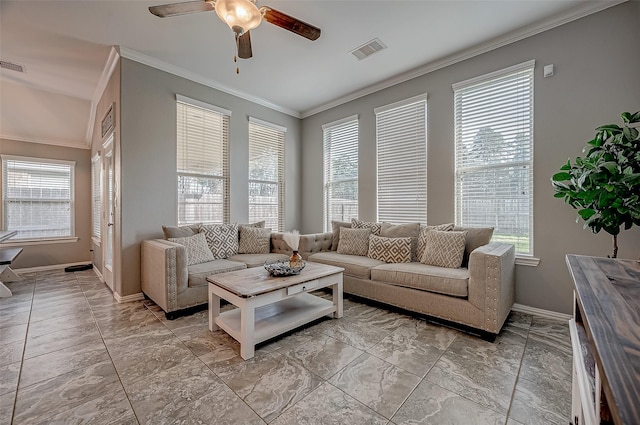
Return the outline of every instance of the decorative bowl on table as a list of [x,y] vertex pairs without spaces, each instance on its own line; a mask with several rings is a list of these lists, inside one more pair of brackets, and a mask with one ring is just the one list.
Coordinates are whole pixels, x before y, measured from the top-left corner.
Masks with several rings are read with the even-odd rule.
[[303,261],[301,266],[297,267],[290,267],[289,261],[282,261],[278,260],[274,261],[267,260],[264,265],[265,270],[272,276],[277,277],[296,275],[300,273],[300,271],[304,269],[306,263]]

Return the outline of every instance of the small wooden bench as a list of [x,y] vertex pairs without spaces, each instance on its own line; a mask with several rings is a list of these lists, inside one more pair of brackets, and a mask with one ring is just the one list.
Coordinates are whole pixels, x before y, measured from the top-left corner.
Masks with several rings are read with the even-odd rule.
[[[15,259],[23,250],[22,248],[0,248],[0,297],[8,297],[12,296],[11,290],[2,282],[8,282],[15,281],[20,279],[10,267],[10,266]],[[16,234],[16,231],[0,231],[0,242],[10,238]]]

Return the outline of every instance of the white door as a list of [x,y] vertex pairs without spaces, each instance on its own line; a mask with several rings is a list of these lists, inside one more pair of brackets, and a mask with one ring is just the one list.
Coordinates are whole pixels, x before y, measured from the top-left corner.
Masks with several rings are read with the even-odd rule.
[[113,147],[114,135],[112,132],[103,145],[104,152],[103,161],[103,200],[102,235],[102,241],[103,277],[107,285],[113,290],[114,286],[113,281],[113,256],[114,242],[113,244],[115,216],[114,210],[115,206],[114,198],[115,194],[114,187],[114,168]]

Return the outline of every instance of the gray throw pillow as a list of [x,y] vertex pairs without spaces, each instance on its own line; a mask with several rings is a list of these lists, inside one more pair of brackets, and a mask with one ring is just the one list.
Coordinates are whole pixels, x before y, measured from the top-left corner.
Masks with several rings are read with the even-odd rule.
[[453,230],[456,231],[466,231],[467,233],[464,256],[462,266],[466,267],[468,264],[470,254],[477,248],[490,243],[494,229],[494,227],[465,227],[456,225]]
[[270,252],[271,228],[265,228],[241,226],[239,230],[240,236],[238,253],[243,254],[266,254]]
[[200,224],[193,224],[195,225],[177,226],[162,226],[163,234],[164,232],[165,239],[174,238],[178,238],[190,236],[194,235],[199,233],[199,228]]
[[369,246],[368,257],[388,263],[408,263],[412,261],[412,238],[408,237],[391,238],[373,235],[370,235],[369,240]]
[[209,248],[204,233],[197,233],[190,236],[174,238],[168,238],[169,241],[181,244],[186,247],[187,261],[188,265],[200,264],[214,260],[213,254]]
[[448,268],[461,268],[463,256],[465,250],[466,232],[450,231],[443,231],[433,230],[426,233],[426,243],[424,253],[420,261],[424,264]]
[[238,235],[238,224],[214,224],[210,225],[200,225],[200,233],[204,233],[209,247],[215,259],[227,258],[238,253],[239,244]]
[[340,232],[340,239],[337,250],[337,254],[345,254],[362,256],[366,256],[368,252],[369,236],[371,233],[371,229],[360,229],[342,228]]

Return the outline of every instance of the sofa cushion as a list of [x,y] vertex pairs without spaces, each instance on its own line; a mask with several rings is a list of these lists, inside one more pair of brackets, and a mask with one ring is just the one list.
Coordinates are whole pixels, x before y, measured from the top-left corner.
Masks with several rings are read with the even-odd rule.
[[351,222],[350,222],[331,221],[332,227],[332,241],[331,250],[336,251],[338,247],[339,243],[340,229],[344,227],[349,228],[351,228]]
[[386,263],[364,256],[340,254],[330,251],[311,254],[308,259],[310,261],[341,267],[345,269],[344,274],[349,275],[363,279],[370,279],[371,275],[371,270],[373,267]]
[[457,268],[461,267],[465,248],[466,232],[450,231],[442,231],[432,230],[426,234],[426,243],[423,256],[420,261],[424,264],[449,268]]
[[271,232],[271,228],[262,228],[246,226],[240,226],[239,231],[240,235],[238,253],[241,254],[266,254],[270,252]]
[[426,240],[426,233],[431,230],[448,231],[453,230],[455,224],[451,223],[446,223],[448,224],[444,224],[432,226],[420,226],[420,230],[418,240],[416,253],[416,257],[417,261],[420,261],[424,253],[424,249]]
[[380,234],[382,223],[371,222],[367,222],[361,221],[357,219],[352,219],[352,223],[351,227],[354,228],[363,229],[361,228],[366,228],[370,229],[372,234],[377,235],[379,236]]
[[239,242],[238,239],[238,224],[213,224],[211,225],[199,225],[200,232],[205,234],[208,245],[216,259],[226,258],[238,253]]
[[395,225],[384,222],[381,225],[380,236],[391,238],[404,238],[408,237],[411,238],[411,261],[420,261],[416,254],[417,248],[417,243],[420,230],[420,223],[408,223]]
[[385,282],[394,285],[406,287],[458,297],[468,297],[468,291],[469,271],[465,268],[452,269],[426,265],[419,263],[414,262],[410,263],[386,264],[374,267],[371,271],[371,280]]
[[366,256],[369,248],[369,235],[371,234],[371,230],[367,228],[358,229],[344,228],[340,232],[340,240],[338,246],[337,253],[351,255]]
[[177,226],[162,226],[163,234],[164,232],[165,239],[173,238],[177,238],[191,236],[199,232],[199,228],[200,224],[193,224],[195,225]]
[[188,266],[188,286],[191,287],[206,286],[208,283],[205,277],[215,274],[239,270],[247,268],[246,264],[239,262],[231,261],[224,259],[217,259],[212,261],[195,265]]
[[213,261],[214,259],[211,251],[208,247],[205,235],[201,233],[197,233],[190,236],[175,238],[168,238],[168,241],[178,243],[186,247],[187,265],[193,265]]
[[262,254],[237,254],[226,259],[228,260],[245,263],[249,268],[256,267],[263,267],[266,261],[272,262],[273,261],[289,261],[290,256],[285,254],[269,253],[264,253]]
[[373,235],[369,235],[369,248],[367,256],[371,258],[389,263],[407,263],[412,261],[412,238],[408,237],[404,238],[392,238]]
[[471,252],[481,246],[488,244],[491,240],[494,229],[494,227],[487,227],[483,228],[477,227],[469,227],[455,226],[453,230],[456,231],[466,231],[467,233],[465,245],[465,251],[462,264],[463,268],[467,266]]

